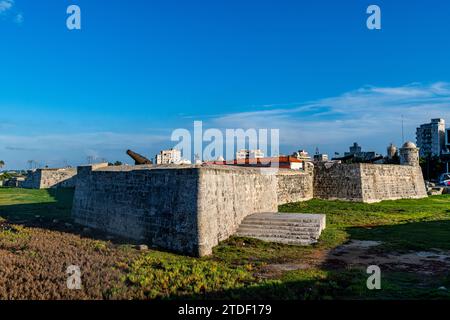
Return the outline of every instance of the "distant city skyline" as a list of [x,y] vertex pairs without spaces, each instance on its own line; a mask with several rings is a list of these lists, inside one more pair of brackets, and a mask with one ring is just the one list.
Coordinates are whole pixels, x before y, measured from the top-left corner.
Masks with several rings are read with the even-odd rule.
[[[29,159],[53,167],[85,164],[88,158],[133,163],[125,153],[128,148],[149,157],[176,144],[170,141],[172,130],[179,128],[191,129],[195,120],[203,121],[205,127],[222,129],[253,128],[280,129],[280,152],[286,155],[303,148],[313,155],[317,146],[322,153],[344,152],[357,141],[365,150],[385,154],[388,144],[402,145],[401,117],[404,116],[405,140],[415,141],[416,128],[436,117],[450,121],[450,43],[447,39],[450,29],[450,4],[437,0],[425,2],[397,1],[376,1],[382,10],[383,30],[367,30],[366,23],[368,1],[345,3],[327,0],[304,3],[297,1],[173,1],[108,1],[107,5],[100,0],[54,1],[36,1],[14,0],[0,8],[1,52],[0,57],[0,159],[5,161],[7,169],[27,169]],[[82,13],[82,30],[68,31],[65,24],[67,6],[74,3],[80,6]]]

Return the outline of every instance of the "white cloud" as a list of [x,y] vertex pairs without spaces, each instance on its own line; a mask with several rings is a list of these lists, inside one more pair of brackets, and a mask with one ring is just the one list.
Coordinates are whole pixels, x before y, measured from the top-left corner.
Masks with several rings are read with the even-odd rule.
[[[429,122],[431,118],[443,118],[450,122],[450,83],[439,82],[430,84],[415,83],[396,87],[382,87],[368,86],[333,97],[297,104],[282,104],[261,106],[260,110],[203,117],[189,117],[182,126],[172,124],[173,129],[181,127],[191,130],[193,120],[204,120],[204,128],[233,129],[240,128],[244,129],[255,128],[280,129],[281,153],[290,153],[299,148],[305,148],[313,153],[316,146],[322,151],[332,155],[336,151],[343,152],[355,141],[361,143],[364,149],[384,153],[389,143],[401,144],[401,115],[405,118],[405,138],[415,141],[415,128],[422,123]],[[54,165],[60,165],[65,158],[72,164],[83,163],[89,154],[113,160],[128,161],[124,152],[128,147],[149,157],[155,152],[174,145],[170,140],[170,129],[159,131],[152,131],[148,134],[131,134],[120,132],[98,132],[98,133],[21,135],[17,125],[3,121],[0,125],[0,152],[11,167],[26,167],[26,159],[39,159],[43,162],[50,163],[51,159],[55,160]]]
[[314,151],[316,145],[326,152],[343,151],[353,142],[358,141],[367,149],[373,149],[385,153],[385,147],[391,142],[401,144],[401,117],[404,116],[405,128],[405,138],[415,141],[415,127],[422,123],[429,122],[431,118],[443,118],[450,121],[450,83],[440,82],[428,85],[418,83],[397,87],[379,87],[369,86],[337,96],[301,104],[291,107],[282,106],[278,108],[274,107],[270,109],[263,107],[258,111],[220,115],[212,119],[209,125],[214,127],[225,128],[275,128],[280,129],[280,143],[288,153],[296,148],[309,148],[310,152]]
[[0,0],[0,14],[4,13],[12,8],[14,4],[14,1],[12,0]]
[[76,165],[86,163],[86,156],[92,156],[99,159],[104,158],[110,161],[120,160],[132,163],[131,159],[124,152],[130,148],[142,153],[151,158],[158,148],[166,143],[170,138],[170,134],[165,135],[155,134],[134,134],[107,132],[96,132],[94,133],[66,134],[32,135],[0,134],[0,151],[2,159],[7,163],[9,168],[27,168],[27,160],[33,159],[43,164],[47,164],[51,166],[61,166],[66,161],[72,165]]
[[14,19],[14,22],[18,24],[22,24],[24,20],[24,18],[22,13],[20,13],[16,15]]

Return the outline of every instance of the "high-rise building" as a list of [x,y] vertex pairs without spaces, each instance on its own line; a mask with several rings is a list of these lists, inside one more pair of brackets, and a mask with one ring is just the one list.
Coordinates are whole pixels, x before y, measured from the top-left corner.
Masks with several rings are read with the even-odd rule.
[[430,123],[423,124],[417,128],[416,133],[416,137],[417,147],[420,148],[420,157],[435,156],[440,156],[445,149],[445,119],[437,119],[432,119]]
[[348,149],[351,151],[347,154],[357,154],[362,152],[362,147],[357,144],[359,143],[355,142],[354,142],[353,146],[352,146]]
[[362,151],[362,147],[356,142],[351,146],[349,148],[349,152],[345,152],[344,155],[345,157],[352,156],[364,160],[370,160],[380,156],[379,154],[373,151]]

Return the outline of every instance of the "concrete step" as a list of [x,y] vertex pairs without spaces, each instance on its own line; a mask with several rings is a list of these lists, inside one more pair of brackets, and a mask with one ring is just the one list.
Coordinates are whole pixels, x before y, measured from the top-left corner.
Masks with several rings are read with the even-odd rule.
[[313,244],[317,242],[317,240],[309,239],[310,240],[300,239],[295,239],[297,240],[279,238],[267,237],[261,237],[257,236],[259,237],[250,237],[252,238],[267,242],[280,243],[282,244],[293,245],[305,246]]
[[270,232],[275,234],[290,235],[311,235],[316,234],[318,230],[317,228],[312,230],[291,230],[287,229],[269,228],[254,227],[248,226],[242,226],[242,225],[238,228],[238,232],[244,232],[261,233],[265,233]]
[[[279,225],[275,225],[275,224],[270,226],[270,229],[275,230],[281,231],[300,232],[298,233],[307,232],[317,232],[317,227],[318,229],[319,225],[311,226],[305,226],[301,225],[299,226]],[[264,230],[268,228],[267,224],[262,225],[260,224],[246,223],[242,223],[239,228],[240,229],[260,229]]]
[[319,223],[320,219],[309,218],[301,217],[296,217],[293,213],[292,215],[286,216],[281,216],[275,215],[271,218],[266,216],[262,216],[252,215],[247,218],[250,221],[271,221],[290,222],[294,222],[315,223]]
[[307,214],[289,214],[267,213],[260,213],[248,216],[243,220],[236,233],[237,236],[254,238],[265,241],[272,242],[295,245],[309,245],[316,242],[325,226],[325,215]]
[[250,219],[254,218],[261,219],[271,219],[269,220],[280,219],[301,220],[307,220],[316,221],[321,219],[323,215],[319,214],[311,214],[291,213],[256,213],[258,214],[253,214],[246,217],[246,219]]
[[320,223],[305,222],[299,221],[292,221],[270,220],[266,219],[264,220],[260,220],[254,219],[248,220],[246,219],[242,222],[249,225],[271,226],[284,227],[282,226],[289,227],[306,227],[315,228],[320,227]]
[[301,222],[290,222],[274,221],[266,220],[262,221],[256,220],[249,220],[245,219],[242,223],[241,225],[256,226],[263,228],[271,227],[272,228],[287,229],[291,230],[292,229],[306,229],[310,228],[315,230],[316,229],[320,227],[320,223]]
[[261,237],[278,239],[295,240],[301,239],[304,240],[317,240],[314,235],[292,235],[294,234],[287,235],[279,234],[271,232],[262,233],[246,232],[241,232],[237,231],[236,235],[242,237]]

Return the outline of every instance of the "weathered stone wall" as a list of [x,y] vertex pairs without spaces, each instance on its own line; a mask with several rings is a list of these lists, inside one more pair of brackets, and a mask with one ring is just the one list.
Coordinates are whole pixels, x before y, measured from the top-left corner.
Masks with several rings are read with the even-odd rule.
[[20,187],[30,189],[40,189],[41,179],[41,171],[39,170],[29,170],[27,174],[27,176],[25,180],[21,183]]
[[62,188],[75,188],[76,182],[77,168],[65,168],[63,169],[38,169],[33,171],[29,171],[26,179],[20,185],[20,187],[30,189],[39,189]]
[[26,179],[19,186],[23,188],[34,189],[64,188],[75,188],[76,182],[77,168],[65,168],[63,169],[38,169],[33,171],[29,171]]
[[334,200],[363,201],[362,188],[362,184],[360,172],[360,164],[342,164],[330,162],[323,163],[317,163],[314,169],[314,198]]
[[360,169],[362,185],[363,201],[368,203],[383,200],[410,199],[414,199],[427,197],[427,194],[421,168],[418,166],[392,165],[361,164]]
[[281,205],[287,203],[299,202],[309,200],[313,198],[313,173],[307,173],[294,170],[288,170],[280,169],[277,175],[278,181],[277,187],[278,201],[278,205]]
[[208,255],[219,242],[234,234],[245,217],[255,213],[276,212],[279,204],[302,201],[313,198],[346,200],[364,202],[373,202],[390,199],[426,197],[424,181],[419,167],[411,166],[359,164],[318,163],[314,169],[305,173],[289,170],[279,170],[276,174],[268,170],[225,166],[137,166],[107,167],[107,164],[78,168],[72,215],[77,223],[170,250],[198,256]]
[[41,188],[47,189],[48,188],[73,188],[76,186],[76,182],[77,168],[66,168],[64,169],[54,169],[56,170],[46,169],[42,170],[41,181]]
[[277,197],[277,179],[275,174],[264,174],[258,169],[239,168],[224,167],[222,166],[214,168],[203,168],[199,170],[199,194],[198,201],[199,232],[201,255],[211,253],[211,248],[217,245],[221,241],[226,239],[236,232],[240,224],[245,217],[254,213],[267,212],[278,212]]
[[210,254],[214,246],[234,233],[245,216],[258,212],[273,212],[277,211],[276,179],[274,175],[261,175],[260,170],[225,167],[180,166],[168,167],[136,166],[138,167],[113,167],[103,168],[79,167],[72,214],[77,223],[106,231],[121,236],[149,243],[162,248],[199,256]]
[[391,165],[377,164],[350,164],[328,163],[321,163],[316,165],[314,172],[314,197],[322,199],[355,201],[371,203],[386,200],[417,198],[422,198],[427,196],[423,176],[420,167],[416,166]]

